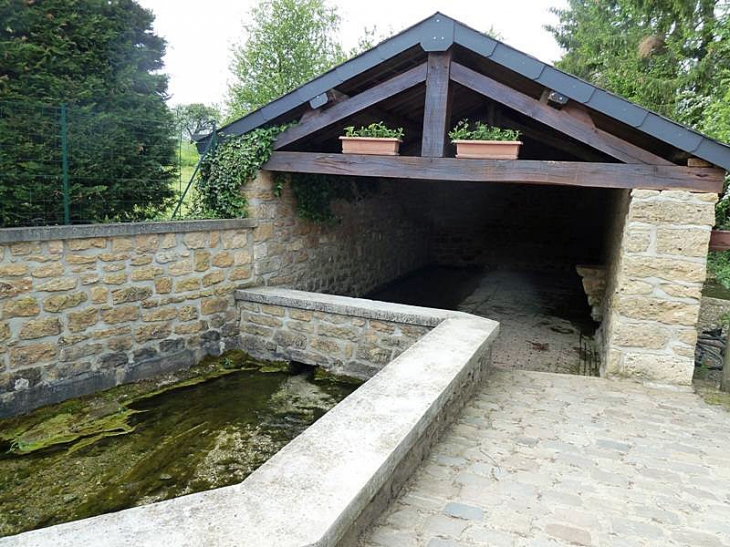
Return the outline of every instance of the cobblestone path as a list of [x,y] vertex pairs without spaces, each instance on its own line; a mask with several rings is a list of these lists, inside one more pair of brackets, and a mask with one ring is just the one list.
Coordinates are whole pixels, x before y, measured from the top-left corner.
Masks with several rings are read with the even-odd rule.
[[709,406],[694,394],[650,389],[632,383],[538,372],[498,370],[464,409],[458,420],[448,429],[393,504],[361,539],[362,547],[549,546],[562,545],[629,546],[730,546],[730,413],[721,408]]

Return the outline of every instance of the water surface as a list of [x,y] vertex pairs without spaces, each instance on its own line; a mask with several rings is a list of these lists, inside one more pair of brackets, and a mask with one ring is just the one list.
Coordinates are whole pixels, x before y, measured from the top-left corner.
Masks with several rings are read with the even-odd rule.
[[[240,370],[199,384],[171,390],[125,405],[126,425],[119,429],[111,429],[108,437],[58,444],[27,454],[9,453],[10,445],[6,444],[0,456],[0,535],[6,535],[233,484],[240,482],[281,448],[355,389],[355,385],[315,382],[310,372],[295,374],[254,370]],[[112,404],[107,396],[99,406],[99,415],[105,415],[104,405]],[[125,427],[133,431],[124,434]]]

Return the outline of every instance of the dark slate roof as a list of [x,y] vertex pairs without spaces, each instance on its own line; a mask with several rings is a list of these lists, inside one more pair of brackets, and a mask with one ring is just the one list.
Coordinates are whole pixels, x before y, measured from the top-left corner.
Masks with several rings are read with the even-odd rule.
[[239,135],[280,119],[288,113],[301,108],[314,98],[315,102],[326,92],[396,56],[418,45],[425,51],[444,51],[454,44],[471,51],[613,119],[689,154],[730,171],[730,147],[558,69],[467,26],[439,12],[394,36],[255,111],[221,128],[220,134]]

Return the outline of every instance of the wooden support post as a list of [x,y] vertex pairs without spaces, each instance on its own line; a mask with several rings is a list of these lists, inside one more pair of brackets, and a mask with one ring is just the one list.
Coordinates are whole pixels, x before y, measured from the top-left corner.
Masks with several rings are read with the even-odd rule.
[[424,113],[421,156],[426,157],[444,157],[446,144],[446,140],[450,118],[451,104],[449,89],[451,58],[451,50],[444,52],[429,52]]

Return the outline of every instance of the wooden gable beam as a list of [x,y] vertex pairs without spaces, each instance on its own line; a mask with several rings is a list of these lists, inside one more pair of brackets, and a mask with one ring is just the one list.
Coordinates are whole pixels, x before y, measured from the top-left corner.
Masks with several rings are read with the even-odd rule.
[[535,99],[486,76],[453,61],[451,68],[451,79],[466,87],[555,129],[625,163],[641,163],[653,165],[674,165],[672,162],[597,128],[587,121],[567,112],[557,110]]
[[427,67],[424,63],[339,103],[315,116],[310,117],[280,134],[274,144],[273,149],[278,150],[337,122],[425,81],[427,73]]
[[272,171],[313,173],[355,176],[490,183],[494,182],[630,189],[636,188],[655,189],[676,189],[717,193],[723,190],[724,170],[711,168],[691,168],[677,165],[665,166],[637,164],[578,162],[531,160],[489,160],[400,156],[375,156],[277,151],[261,169]]
[[[524,135],[553,148],[570,154],[584,161],[604,162],[606,158],[590,148],[581,146],[573,142],[555,136],[551,134],[545,129],[540,129],[523,124],[509,117],[500,114],[498,126],[503,124],[509,128],[518,130]],[[495,125],[494,121],[491,125]]]
[[430,52],[428,58],[428,69],[426,83],[426,90],[424,110],[421,155],[425,157],[444,157],[446,144],[446,136],[450,119],[451,107],[451,99],[449,91],[451,58],[451,50],[443,52]]
[[[420,125],[416,122],[403,116],[377,106],[367,108],[367,113],[376,119],[386,121],[395,126],[404,128],[406,135],[420,134],[421,130]],[[310,101],[310,109],[306,111],[300,120],[300,123],[312,118],[322,115],[326,110],[319,109],[326,104],[332,106],[350,99],[348,95],[333,89],[322,95],[327,97],[327,102],[322,102],[314,103]]]

